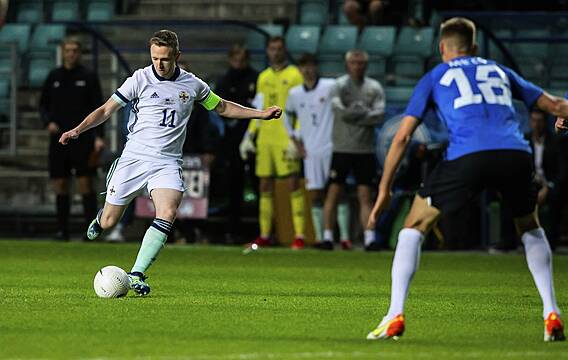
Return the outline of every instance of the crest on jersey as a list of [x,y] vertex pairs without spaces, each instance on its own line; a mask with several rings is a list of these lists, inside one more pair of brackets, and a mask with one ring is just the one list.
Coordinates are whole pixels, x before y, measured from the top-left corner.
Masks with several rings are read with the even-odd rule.
[[179,98],[183,104],[185,104],[187,103],[189,99],[189,95],[187,91],[180,91],[179,96]]

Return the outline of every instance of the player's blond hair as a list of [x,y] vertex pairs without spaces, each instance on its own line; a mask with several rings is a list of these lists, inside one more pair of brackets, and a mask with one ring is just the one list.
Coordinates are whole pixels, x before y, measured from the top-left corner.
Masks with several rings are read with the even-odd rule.
[[359,49],[353,49],[345,53],[345,60],[346,62],[350,60],[350,58],[354,57],[363,57],[364,61],[367,62],[368,62],[369,56],[367,52],[363,50]]
[[447,46],[454,48],[457,52],[472,53],[476,45],[476,26],[471,20],[461,17],[454,17],[443,22],[440,27],[440,38],[446,42]]
[[155,45],[160,46],[165,46],[171,48],[173,51],[174,55],[178,54],[179,50],[179,43],[177,34],[175,32],[168,30],[162,30],[155,32],[149,41],[149,46]]

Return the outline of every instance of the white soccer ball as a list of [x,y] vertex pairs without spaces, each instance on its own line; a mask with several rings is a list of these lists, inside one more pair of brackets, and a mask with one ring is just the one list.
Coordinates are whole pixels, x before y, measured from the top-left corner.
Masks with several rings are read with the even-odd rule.
[[130,287],[130,282],[127,273],[122,269],[113,265],[104,267],[96,273],[94,280],[94,289],[97,295],[102,298],[115,298],[124,296],[127,294]]

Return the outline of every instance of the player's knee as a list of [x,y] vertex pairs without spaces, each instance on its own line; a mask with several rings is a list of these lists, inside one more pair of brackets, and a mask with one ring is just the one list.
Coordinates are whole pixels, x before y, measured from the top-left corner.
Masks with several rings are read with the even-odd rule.
[[522,234],[528,231],[530,231],[540,227],[540,223],[538,217],[536,209],[533,213],[523,216],[519,217],[514,220],[518,233]]
[[176,217],[177,211],[177,209],[173,208],[164,208],[166,209],[162,209],[158,212],[156,212],[156,218],[157,218],[168,221],[173,223]]
[[438,219],[440,215],[440,211],[436,208],[428,204],[428,202],[424,199],[417,195],[410,211],[407,217],[404,224],[404,228],[412,228],[417,230],[425,234],[429,232],[435,224]]

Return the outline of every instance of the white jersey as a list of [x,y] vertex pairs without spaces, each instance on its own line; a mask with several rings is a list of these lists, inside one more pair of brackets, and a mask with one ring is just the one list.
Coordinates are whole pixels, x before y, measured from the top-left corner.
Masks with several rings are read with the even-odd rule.
[[330,94],[335,84],[335,79],[327,78],[320,78],[313,89],[307,90],[304,85],[296,86],[290,90],[285,110],[288,124],[295,118],[299,123],[299,134],[304,144],[308,157],[312,154],[319,154],[331,152],[332,144],[333,114],[331,104],[331,98]]
[[127,127],[128,131],[127,142],[123,151],[122,157],[155,162],[173,162],[181,164],[183,144],[185,140],[187,124],[195,102],[199,102],[210,110],[204,103],[210,103],[210,97],[214,95],[207,84],[193,74],[176,67],[174,74],[169,80],[158,75],[152,65],[135,71],[111,97],[123,107],[132,100],[132,110]]

